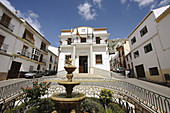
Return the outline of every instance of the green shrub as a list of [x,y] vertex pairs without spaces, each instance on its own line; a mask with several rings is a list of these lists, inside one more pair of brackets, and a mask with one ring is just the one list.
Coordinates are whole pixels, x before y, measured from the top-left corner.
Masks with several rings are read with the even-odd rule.
[[[44,99],[39,99],[38,103],[37,101],[31,101],[24,103],[19,106],[17,106],[17,107],[10,110],[11,111],[4,112],[7,113],[26,113],[24,112],[29,113],[51,113],[54,109],[54,104],[51,100],[51,99],[46,98]],[[29,105],[30,107],[30,109],[26,109],[28,108]]]
[[113,113],[112,109],[110,108],[105,112],[108,113]]
[[111,110],[112,108],[113,113],[124,113],[126,112],[122,110],[119,106],[119,105],[116,104],[112,102],[108,104],[108,106]]
[[85,99],[81,104],[81,108],[80,111],[82,112],[86,111],[84,112],[95,113],[105,113],[103,106],[99,103],[96,102],[89,99]]
[[24,88],[21,88],[25,94],[25,101],[29,101],[36,100],[40,99],[40,97],[45,95],[47,93],[48,89],[50,86],[51,82],[47,83],[48,82],[42,82],[38,84],[38,80],[37,80],[33,82],[33,87],[26,86],[28,87]]
[[99,97],[101,101],[103,104],[103,105],[107,105],[108,103],[112,101],[112,96],[113,92],[111,90],[107,89],[103,88],[105,89],[102,89],[99,95]]

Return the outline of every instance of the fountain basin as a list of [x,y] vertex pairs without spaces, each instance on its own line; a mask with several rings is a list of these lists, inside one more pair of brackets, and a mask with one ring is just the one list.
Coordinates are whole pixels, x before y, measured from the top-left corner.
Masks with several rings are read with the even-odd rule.
[[80,82],[75,82],[71,81],[73,82],[65,81],[59,81],[58,83],[59,85],[63,85],[64,86],[66,90],[66,95],[67,93],[66,97],[68,98],[72,98],[72,93],[73,89],[75,86],[80,84]]
[[65,96],[68,96],[64,93],[60,93],[58,94],[54,94],[50,97],[51,99],[55,104],[57,111],[60,110],[58,111],[62,110],[61,111],[67,110],[69,111],[73,109],[78,108],[80,104],[85,98],[86,97],[85,94],[81,93],[74,93],[72,94],[72,98],[68,98]]
[[76,66],[68,65],[69,66],[64,66],[65,70],[69,73],[72,73],[76,68]]

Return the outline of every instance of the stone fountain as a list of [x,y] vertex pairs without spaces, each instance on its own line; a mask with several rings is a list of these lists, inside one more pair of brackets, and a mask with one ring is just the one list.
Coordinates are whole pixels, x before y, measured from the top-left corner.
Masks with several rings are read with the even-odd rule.
[[75,71],[76,67],[77,66],[73,66],[72,63],[71,59],[70,58],[68,59],[69,65],[64,67],[67,72],[66,78],[67,76],[68,80],[66,81],[59,81],[58,83],[59,85],[63,85],[65,87],[66,91],[66,93],[64,93],[54,94],[50,97],[53,102],[55,103],[55,108],[56,106],[57,113],[70,113],[72,109],[78,110],[79,106],[81,103],[85,98],[86,97],[85,94],[81,93],[72,93],[73,89],[75,86],[80,84],[80,82],[72,81],[73,75],[73,73],[71,72]]

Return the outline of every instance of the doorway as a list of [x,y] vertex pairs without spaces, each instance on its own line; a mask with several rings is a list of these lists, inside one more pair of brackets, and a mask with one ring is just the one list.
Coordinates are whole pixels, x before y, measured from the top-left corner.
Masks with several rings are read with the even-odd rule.
[[19,72],[21,65],[21,63],[20,62],[12,61],[11,67],[8,73],[8,77],[6,78],[18,78],[19,76]]
[[88,59],[87,61],[88,57],[89,56],[79,56],[79,73],[88,73]]
[[144,68],[143,64],[141,65],[135,66],[137,74],[137,78],[142,78],[146,77],[145,74]]

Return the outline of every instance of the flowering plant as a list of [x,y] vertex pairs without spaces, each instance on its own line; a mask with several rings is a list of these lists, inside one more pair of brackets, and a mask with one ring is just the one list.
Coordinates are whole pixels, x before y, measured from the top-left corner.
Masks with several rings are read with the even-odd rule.
[[112,101],[112,97],[113,91],[112,91],[108,89],[104,89],[106,88],[102,89],[99,95],[99,97],[102,103],[105,105]]
[[38,99],[42,96],[44,96],[47,92],[47,91],[50,86],[51,82],[47,83],[48,82],[42,82],[38,84],[38,80],[37,80],[33,82],[32,81],[33,87],[26,86],[28,87],[24,88],[21,88],[25,94],[25,99],[29,101],[33,100],[37,100]]

